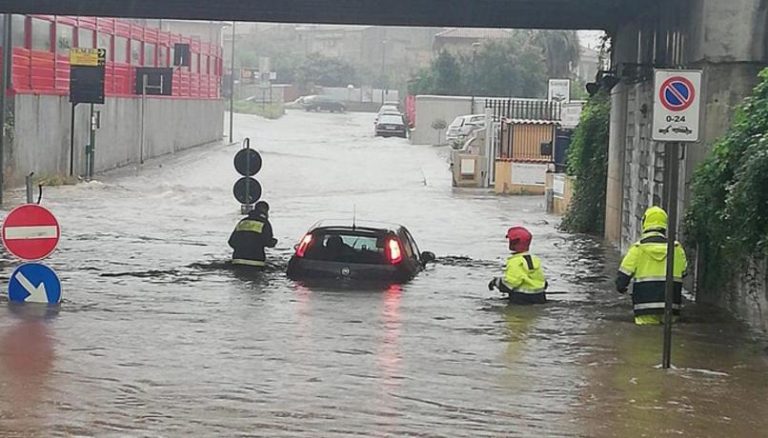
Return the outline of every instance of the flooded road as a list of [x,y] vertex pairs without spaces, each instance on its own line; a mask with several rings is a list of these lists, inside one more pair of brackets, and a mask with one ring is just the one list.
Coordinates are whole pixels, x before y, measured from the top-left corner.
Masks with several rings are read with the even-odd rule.
[[[62,225],[63,242],[49,261],[65,281],[61,311],[35,315],[35,309],[0,306],[0,436],[128,436],[532,436],[616,437],[639,436],[761,436],[768,427],[768,357],[764,342],[721,314],[689,305],[684,322],[675,329],[672,372],[659,371],[662,330],[633,326],[629,299],[611,291],[617,254],[591,239],[560,233],[539,197],[496,197],[483,192],[451,189],[446,149],[410,145],[402,139],[374,139],[371,114],[290,114],[275,122],[245,115],[236,117],[237,136],[248,136],[264,156],[264,170],[259,174],[279,244],[270,254],[272,267],[259,278],[240,278],[222,266],[231,253],[225,243],[240,214],[230,189],[237,177],[231,161],[239,145],[202,148],[105,175],[99,182],[45,189],[43,204],[55,211]],[[355,210],[358,218],[398,222],[408,226],[422,250],[434,251],[440,259],[410,283],[399,286],[306,286],[288,280],[283,273],[296,242],[311,224],[322,218],[351,220]],[[534,233],[533,249],[543,260],[555,301],[543,307],[509,307],[485,287],[491,277],[499,275],[506,255],[505,230],[522,223]],[[4,285],[16,263],[3,260]]]

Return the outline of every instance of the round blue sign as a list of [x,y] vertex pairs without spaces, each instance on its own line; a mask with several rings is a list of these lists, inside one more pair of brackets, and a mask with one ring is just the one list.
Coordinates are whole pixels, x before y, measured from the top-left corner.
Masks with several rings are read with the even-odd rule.
[[9,298],[11,302],[26,303],[32,302],[37,303],[58,304],[61,300],[61,283],[55,272],[51,268],[39,263],[28,263],[20,266],[15,270],[11,276],[9,284]]

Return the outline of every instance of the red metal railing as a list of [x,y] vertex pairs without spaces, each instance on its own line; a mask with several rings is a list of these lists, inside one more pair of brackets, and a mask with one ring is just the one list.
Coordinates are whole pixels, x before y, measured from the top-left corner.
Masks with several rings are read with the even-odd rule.
[[[105,75],[105,95],[116,97],[135,97],[135,66],[170,66],[173,62],[171,53],[174,43],[185,43],[190,45],[193,60],[196,64],[191,67],[175,68],[172,98],[220,99],[220,84],[222,73],[222,48],[180,35],[141,26],[110,18],[73,17],[33,15],[25,18],[23,47],[13,47],[12,91],[20,94],[65,95],[69,93],[69,50],[59,48],[57,24],[74,27],[72,46],[101,46],[99,39],[108,38],[107,51],[107,61]],[[31,18],[50,22],[50,50],[32,50]],[[138,44],[139,63],[131,63],[131,46],[126,47],[127,54],[120,54],[120,59],[128,59],[128,63],[115,61],[116,37],[126,38],[130,44]],[[94,30],[93,41],[79,41],[78,33],[80,29]],[[154,44],[154,59],[145,59],[145,44]]]

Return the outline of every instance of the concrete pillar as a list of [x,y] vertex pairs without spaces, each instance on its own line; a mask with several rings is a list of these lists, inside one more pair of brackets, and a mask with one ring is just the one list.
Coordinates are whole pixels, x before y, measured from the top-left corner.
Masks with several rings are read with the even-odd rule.
[[[622,232],[625,168],[626,156],[628,86],[620,82],[611,92],[611,115],[609,139],[606,206],[605,230],[604,235],[607,241],[620,248]],[[620,29],[613,39],[613,55],[612,64],[617,65],[624,62],[636,62],[637,54],[637,29],[632,26],[627,26]]]
[[686,207],[690,200],[688,195],[691,178],[696,167],[709,153],[713,144],[726,132],[731,123],[735,108],[749,95],[757,80],[757,73],[766,66],[768,49],[766,27],[768,20],[768,9],[764,0],[691,0],[686,45],[686,61],[689,66],[703,69],[703,104],[701,142],[688,148],[684,170],[682,201]]

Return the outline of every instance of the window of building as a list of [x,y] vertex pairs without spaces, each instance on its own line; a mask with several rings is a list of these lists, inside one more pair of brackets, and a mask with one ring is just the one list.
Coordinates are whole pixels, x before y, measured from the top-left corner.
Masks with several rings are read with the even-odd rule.
[[[18,47],[25,47],[25,29],[26,17],[22,15],[12,15],[12,36],[13,46]],[[2,29],[2,20],[0,20],[0,29]],[[2,40],[0,37],[0,45],[2,45]],[[4,35],[1,32],[0,35]]]
[[168,65],[168,47],[163,45],[161,45],[160,47],[159,45],[158,60],[158,67],[167,67]]
[[114,61],[122,63],[128,63],[128,39],[124,37],[116,36],[115,39]]
[[131,39],[130,44],[130,54],[131,52],[130,60],[131,65],[140,65],[141,59],[141,41]]
[[199,53],[193,53],[191,59],[191,66],[190,71],[193,73],[198,73],[199,71],[200,55]]
[[155,62],[156,46],[154,43],[144,43],[144,66],[154,67],[156,64]]
[[78,48],[95,48],[94,45],[95,31],[90,29],[78,28]]
[[61,54],[67,54],[69,49],[73,48],[74,42],[74,27],[69,25],[58,23],[56,27],[57,51]]
[[32,30],[31,47],[32,50],[51,51],[51,34],[53,26],[50,21],[33,18],[31,21],[31,32]]
[[111,44],[112,36],[108,34],[102,33],[98,33],[98,44],[97,48],[101,49],[105,49],[107,52],[107,59],[112,59],[113,57]]

